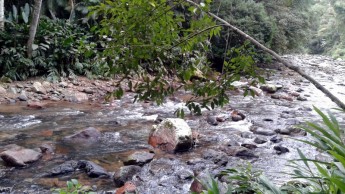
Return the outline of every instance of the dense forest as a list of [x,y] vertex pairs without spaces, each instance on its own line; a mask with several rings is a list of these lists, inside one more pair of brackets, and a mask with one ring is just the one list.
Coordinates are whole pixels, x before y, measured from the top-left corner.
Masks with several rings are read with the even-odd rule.
[[[272,64],[277,70],[280,62],[303,77],[322,90],[325,85],[313,82],[313,75],[305,75],[298,66],[285,65],[280,59],[280,55],[299,54],[317,56],[328,56],[337,61],[345,60],[345,0],[175,0],[0,0],[0,83],[10,83],[14,81],[24,81],[40,76],[49,82],[63,84],[61,91],[69,85],[63,80],[72,80],[79,76],[84,76],[91,80],[114,80],[114,84],[108,84],[116,89],[105,94],[107,99],[122,98],[127,91],[135,93],[134,101],[155,102],[157,106],[163,104],[168,96],[172,96],[182,90],[192,97],[185,104],[192,115],[202,115],[202,109],[212,110],[218,107],[224,107],[230,100],[229,90],[240,91],[234,84],[245,80],[246,84],[242,88],[244,96],[260,96],[255,88],[259,88],[271,95],[278,90],[276,86],[264,85],[269,73],[260,67]],[[344,179],[345,153],[343,133],[341,126],[333,115],[327,116],[315,106],[314,109],[322,119],[326,129],[311,122],[301,129],[314,137],[315,141],[299,140],[327,154],[333,161],[321,161],[309,159],[297,148],[300,161],[292,161],[293,177],[304,179],[300,182],[292,182],[277,186],[249,166],[243,169],[229,169],[214,177],[210,176],[204,180],[195,179],[190,190],[197,193],[275,193],[345,193]],[[67,183],[67,189],[55,189],[55,193],[83,192],[87,193],[77,181],[73,179]],[[178,108],[174,114],[184,119],[187,109]],[[234,111],[231,116],[244,121],[245,117],[241,112]],[[210,121],[208,116],[207,124],[222,122],[218,117]],[[228,176],[229,180],[219,182],[220,174]],[[341,107],[345,106],[339,99],[333,100]],[[222,183],[227,185],[228,192],[222,191]],[[94,94],[93,90],[83,91],[88,94]],[[287,150],[279,147],[279,154]],[[285,98],[272,95],[272,99]],[[90,163],[84,162],[83,169]],[[201,188],[193,188],[194,183]],[[296,95],[304,90],[300,88]]]
[[[109,75],[111,66],[110,61],[99,61],[100,55],[111,44],[117,44],[115,34],[108,32],[105,36],[106,29],[102,24],[102,14],[90,13],[90,6],[95,6],[102,2],[97,0],[83,1],[51,0],[43,2],[40,14],[41,16],[33,46],[34,51],[32,58],[27,55],[27,43],[29,36],[29,26],[34,10],[34,1],[3,1],[4,16],[1,20],[2,31],[0,35],[1,47],[1,64],[0,74],[15,80],[23,80],[30,76],[43,75],[53,80],[60,76],[65,76],[77,74],[90,76],[95,75],[105,76]],[[344,15],[344,4],[341,0],[323,1],[310,0],[302,1],[294,0],[262,1],[217,0],[211,3],[211,11],[244,31],[278,53],[308,53],[330,55],[335,58],[344,57],[343,43],[344,35],[343,29]],[[203,45],[210,48],[207,53],[203,53],[213,67],[220,69],[227,51],[244,44],[244,39],[233,31],[223,28],[218,36],[211,37],[209,44]],[[174,5],[172,14],[183,16],[173,21],[185,30],[197,30],[199,27],[189,26],[190,22],[197,18],[187,13],[186,7]],[[174,42],[163,43],[176,49],[182,46],[178,41],[191,34],[180,36],[182,33],[177,33]],[[263,54],[256,49],[257,55],[255,59],[259,61],[267,61],[270,57]],[[137,25],[133,30],[133,34],[138,34],[142,29]],[[153,43],[160,47],[158,38],[151,37]],[[97,12],[104,11],[101,7],[93,7]],[[130,16],[131,13],[121,9],[124,15]],[[151,28],[157,19],[153,15]],[[120,38],[127,38],[132,35],[127,33]],[[200,51],[205,47],[195,48],[194,52]],[[146,44],[139,39],[136,44]],[[201,23],[194,25],[204,26],[208,23]],[[108,35],[113,41],[106,41]],[[174,57],[179,53],[169,53]],[[126,42],[126,44],[134,44],[134,42]],[[153,37],[159,34],[149,34]],[[136,10],[144,12],[148,10]]]

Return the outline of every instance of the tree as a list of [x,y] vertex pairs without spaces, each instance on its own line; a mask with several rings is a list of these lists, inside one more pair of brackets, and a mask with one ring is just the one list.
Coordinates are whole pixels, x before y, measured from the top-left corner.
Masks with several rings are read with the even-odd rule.
[[42,0],[35,0],[34,9],[32,18],[30,26],[29,34],[29,38],[27,44],[27,55],[30,59],[32,56],[33,48],[33,44],[35,37],[37,29],[39,22],[41,8],[42,2]]
[[4,0],[0,0],[0,30],[4,30],[4,25],[5,21],[4,10],[5,12]]

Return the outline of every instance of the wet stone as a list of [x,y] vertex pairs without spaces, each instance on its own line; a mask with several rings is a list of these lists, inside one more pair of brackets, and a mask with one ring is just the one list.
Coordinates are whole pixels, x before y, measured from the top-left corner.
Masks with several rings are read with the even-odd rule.
[[36,151],[32,149],[20,148],[15,148],[17,149],[12,149],[4,151],[0,153],[0,156],[5,163],[10,166],[21,167],[25,166],[29,163],[35,162],[36,161],[40,159],[42,155],[41,153]]
[[126,165],[134,165],[143,166],[145,164],[150,162],[154,157],[155,155],[156,154],[144,151],[143,151],[141,152],[136,152],[132,154],[123,162],[125,166]]
[[105,177],[110,177],[110,174],[102,167],[95,163],[91,161],[80,160],[79,162],[78,160],[78,168],[84,170],[87,174],[88,176],[92,178]]
[[62,175],[74,172],[78,167],[78,161],[72,160],[68,161],[67,161],[51,169],[50,172],[46,173],[45,175],[46,177],[50,177]]
[[101,133],[95,128],[93,127],[89,127],[72,135],[65,137],[64,140],[69,141],[96,141],[101,137]]
[[297,99],[297,100],[302,101],[307,101],[307,98],[302,96],[298,96]]
[[118,189],[117,189],[115,194],[133,194],[137,193],[136,191],[136,187],[134,183],[132,182],[126,182],[123,186]]
[[278,155],[283,154],[289,152],[289,149],[285,147],[280,145],[276,145],[275,147],[274,145],[274,150],[276,150],[276,152]]
[[218,125],[217,117],[215,116],[208,116],[206,120],[208,124],[215,126]]
[[242,113],[238,111],[234,111],[231,113],[231,117],[232,121],[238,122],[236,121],[244,120],[245,119],[245,115]]
[[260,137],[256,137],[254,140],[255,143],[260,144],[266,143],[268,141],[264,138]]
[[240,146],[250,149],[254,149],[258,147],[257,146],[253,144],[249,144],[245,143]]
[[254,138],[254,137],[253,133],[249,132],[242,132],[241,135],[242,138],[250,139]]
[[212,149],[208,149],[206,150],[202,153],[202,157],[206,160],[210,160],[214,162],[214,163],[219,165],[224,166],[228,163],[228,159],[227,155],[223,152],[219,151],[216,151]]
[[125,183],[126,182],[132,180],[133,176],[137,174],[141,171],[141,167],[134,165],[130,165],[128,166],[124,166],[120,168],[120,169],[116,171],[113,177],[113,180],[115,184],[115,186],[120,187],[124,185]]
[[281,136],[277,135],[274,136],[269,140],[274,143],[278,143],[284,140],[283,139]]
[[271,136],[276,134],[274,131],[266,129],[264,129],[260,127],[258,128],[257,128],[254,130],[253,131],[254,134],[262,135],[267,136]]

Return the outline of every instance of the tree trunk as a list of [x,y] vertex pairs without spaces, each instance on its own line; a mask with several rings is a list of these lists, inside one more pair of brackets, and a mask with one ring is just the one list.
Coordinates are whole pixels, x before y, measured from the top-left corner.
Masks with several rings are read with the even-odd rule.
[[4,13],[5,9],[4,4],[4,0],[0,0],[0,29],[1,31],[4,30],[5,22],[5,18]]
[[35,0],[34,9],[32,18],[30,26],[29,37],[27,44],[27,55],[30,59],[32,56],[33,48],[33,44],[37,29],[39,21],[40,14],[42,2],[42,0]]
[[[341,101],[328,90],[313,78],[307,74],[297,66],[296,66],[285,60],[279,55],[275,52],[269,49],[244,32],[229,23],[216,15],[210,12],[205,12],[209,15],[215,19],[236,32],[242,36],[246,39],[247,39],[251,42],[258,47],[271,55],[277,60],[283,64],[288,68],[296,72],[306,79],[310,81],[313,85],[321,91],[341,108],[345,110],[345,104]],[[202,10],[198,4],[190,0],[185,0],[188,2],[192,4]]]

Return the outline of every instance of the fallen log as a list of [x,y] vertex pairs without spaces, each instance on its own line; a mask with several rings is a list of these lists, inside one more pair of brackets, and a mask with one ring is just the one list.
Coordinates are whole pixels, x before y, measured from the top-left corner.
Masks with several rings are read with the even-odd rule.
[[281,56],[272,50],[266,47],[255,39],[236,27],[232,25],[228,22],[214,14],[208,11],[204,11],[198,4],[190,0],[185,0],[189,3],[197,7],[215,19],[236,32],[264,51],[268,53],[285,66],[290,69],[296,72],[309,81],[318,89],[322,92],[335,103],[341,108],[345,110],[345,104],[341,101],[327,89],[318,82],[313,78],[307,74],[297,66],[294,65],[288,61],[283,59]]

